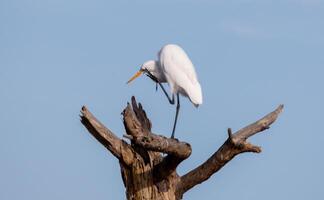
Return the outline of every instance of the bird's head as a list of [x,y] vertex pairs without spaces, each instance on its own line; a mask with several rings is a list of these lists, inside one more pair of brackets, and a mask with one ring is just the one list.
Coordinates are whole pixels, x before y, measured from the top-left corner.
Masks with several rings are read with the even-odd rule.
[[144,73],[148,74],[149,71],[149,74],[154,74],[155,72],[156,65],[156,61],[152,60],[151,60],[149,61],[148,61],[142,64],[139,70],[136,72],[134,76],[129,79],[127,83],[130,83],[131,82],[138,77]]
[[148,61],[142,64],[141,69],[141,70],[146,71],[146,70],[152,73],[155,71],[157,63],[155,62],[157,61],[151,60]]

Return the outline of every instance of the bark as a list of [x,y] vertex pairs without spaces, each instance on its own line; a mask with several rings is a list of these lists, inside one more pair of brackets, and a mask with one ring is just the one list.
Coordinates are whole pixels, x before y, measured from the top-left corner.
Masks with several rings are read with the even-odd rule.
[[202,183],[219,170],[234,157],[241,153],[248,152],[261,153],[261,148],[247,142],[247,139],[257,133],[266,130],[275,121],[280,113],[284,109],[282,104],[274,111],[270,113],[261,119],[249,125],[233,134],[230,128],[228,131],[228,138],[220,148],[204,163],[182,176],[179,176],[176,171],[178,165],[184,160],[190,156],[192,150],[190,144],[175,139],[171,139],[151,132],[152,125],[141,104],[137,104],[136,99],[132,97],[131,105],[128,104],[122,113],[124,126],[126,131],[124,138],[129,139],[129,143],[118,137],[95,118],[86,107],[82,107],[81,114],[81,121],[91,134],[119,160],[123,182],[126,189],[127,200],[175,200],[182,199],[183,194],[198,184]]

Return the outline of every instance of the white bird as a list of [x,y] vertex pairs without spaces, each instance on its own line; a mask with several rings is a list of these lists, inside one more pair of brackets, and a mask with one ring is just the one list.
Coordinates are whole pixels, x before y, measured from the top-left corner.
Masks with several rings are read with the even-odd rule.
[[[159,85],[167,97],[169,101],[172,106],[175,102],[175,94],[177,97],[177,102],[175,118],[171,137],[173,139],[177,122],[178,115],[180,107],[179,94],[183,96],[188,97],[191,102],[197,107],[202,103],[202,92],[200,84],[198,81],[194,66],[189,58],[185,52],[180,46],[173,44],[169,44],[162,47],[158,54],[158,60],[150,60],[144,63],[139,70],[127,83],[129,83],[139,76],[144,73],[148,76]],[[171,99],[161,83],[167,82],[169,86],[172,95],[172,99]]]

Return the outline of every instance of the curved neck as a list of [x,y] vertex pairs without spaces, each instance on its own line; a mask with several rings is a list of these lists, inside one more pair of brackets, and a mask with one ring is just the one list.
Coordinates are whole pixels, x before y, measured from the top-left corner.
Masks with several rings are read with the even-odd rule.
[[166,82],[166,79],[162,69],[159,62],[154,60],[150,60],[146,62],[142,65],[142,69],[143,68],[147,69],[150,73],[158,79],[158,81],[162,83],[162,82]]

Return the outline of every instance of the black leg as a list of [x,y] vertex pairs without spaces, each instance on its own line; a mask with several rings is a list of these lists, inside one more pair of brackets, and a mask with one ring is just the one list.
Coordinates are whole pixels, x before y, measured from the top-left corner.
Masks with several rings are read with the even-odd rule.
[[[167,98],[169,102],[169,103],[173,105],[175,102],[175,98],[173,93],[172,96],[172,100],[170,97],[163,86],[162,83],[159,82],[157,78],[153,75],[146,69],[145,68],[145,72],[147,73],[147,76],[151,78],[156,84],[159,84],[163,92]],[[178,117],[179,109],[180,111],[180,106],[179,93],[177,93],[177,102],[175,118],[172,132],[171,138],[174,138],[174,135],[176,127]],[[156,86],[156,91],[157,89],[157,85]]]
[[158,82],[158,83],[160,86],[162,90],[168,99],[169,103],[173,105],[175,102],[174,98],[174,94],[172,94],[172,99],[171,99],[166,91],[161,83]]
[[[161,88],[168,99],[169,103],[173,105],[175,103],[174,99],[174,95],[172,93],[172,99],[171,99],[166,91],[163,86],[153,74],[152,76],[152,73],[146,69],[143,70],[148,74],[145,74],[155,82],[160,85]],[[157,84],[156,86],[156,91],[157,89]]]
[[177,93],[177,100],[176,113],[174,122],[173,129],[172,133],[171,138],[174,138],[175,129],[176,127],[178,116],[179,111],[180,107],[179,93]]

